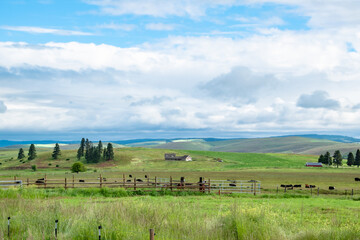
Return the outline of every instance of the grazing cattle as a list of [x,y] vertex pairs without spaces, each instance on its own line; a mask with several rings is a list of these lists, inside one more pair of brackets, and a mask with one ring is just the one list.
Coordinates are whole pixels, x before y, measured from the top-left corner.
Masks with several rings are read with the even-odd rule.
[[103,181],[107,181],[106,178],[103,178]]
[[309,188],[311,187],[307,184],[305,184],[305,188]]
[[355,178],[355,181],[360,181],[360,178]]
[[148,178],[147,174],[146,176],[145,174],[145,178]]
[[137,182],[142,182],[144,181],[140,179],[136,179]]
[[302,185],[300,184],[298,185],[294,185],[295,188],[300,187],[302,187]]
[[132,178],[132,175],[129,175],[129,178]]
[[313,185],[310,185],[310,188],[315,188],[317,186]]
[[287,185],[281,184],[281,187],[285,188],[286,186]]
[[285,185],[286,188],[292,188],[294,186],[291,184],[289,185]]
[[38,184],[44,184],[44,181],[40,180],[36,180],[35,183]]
[[131,180],[126,180],[126,182],[131,182]]
[[41,179],[36,179],[40,181],[45,180],[45,178],[44,178],[39,178]]
[[236,184],[232,183],[230,183],[229,186],[236,187]]
[[329,186],[329,190],[335,190],[335,187],[333,186]]
[[85,180],[81,180],[80,178],[79,182],[85,182]]

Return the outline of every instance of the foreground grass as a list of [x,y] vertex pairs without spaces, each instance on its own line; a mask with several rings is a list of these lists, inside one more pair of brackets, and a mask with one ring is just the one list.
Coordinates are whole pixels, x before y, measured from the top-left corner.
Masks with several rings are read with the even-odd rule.
[[117,198],[94,194],[90,196],[78,194],[71,196],[60,192],[44,195],[44,190],[30,189],[23,191],[10,189],[0,191],[0,219],[0,239],[7,239],[7,217],[11,216],[12,239],[53,239],[53,231],[55,219],[59,219],[59,239],[97,239],[97,226],[103,225],[103,239],[148,239],[148,228],[154,228],[156,233],[156,239],[357,239],[360,234],[360,227],[358,223],[360,211],[359,202],[345,199],[298,197],[287,195],[271,198],[264,196],[253,197],[249,195],[220,196],[124,196]]

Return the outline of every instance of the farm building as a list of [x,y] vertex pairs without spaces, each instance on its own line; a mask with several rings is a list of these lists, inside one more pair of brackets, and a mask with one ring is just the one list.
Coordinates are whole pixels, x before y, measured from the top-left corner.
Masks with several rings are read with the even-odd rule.
[[177,157],[175,153],[165,153],[165,160],[183,161],[192,161],[192,159],[190,155],[178,156]]
[[317,163],[307,162],[305,166],[308,167],[323,167],[322,163]]

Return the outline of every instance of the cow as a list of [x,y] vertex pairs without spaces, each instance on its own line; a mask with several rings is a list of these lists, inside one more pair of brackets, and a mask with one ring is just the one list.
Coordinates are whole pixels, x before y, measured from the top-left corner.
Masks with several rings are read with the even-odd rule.
[[39,178],[41,179],[36,179],[40,181],[42,180],[45,180],[45,178]]
[[145,178],[148,178],[147,174],[146,176],[145,174]]
[[300,187],[301,189],[302,185],[300,184],[296,185],[293,186],[296,188]]
[[79,179],[79,182],[85,182],[85,180],[83,180]]
[[44,184],[44,181],[42,180],[36,180],[35,183],[38,184]]
[[329,186],[329,190],[335,190],[335,187],[333,186]]
[[280,185],[282,186],[279,186],[285,188],[287,186],[283,184]]
[[137,182],[142,182],[144,181],[140,179],[136,179]]
[[129,175],[129,178],[132,178],[132,175]]
[[309,188],[311,187],[307,184],[305,184],[305,188]]
[[360,178],[355,178],[355,181],[360,181]]
[[236,184],[232,183],[230,183],[229,186],[236,187]]
[[126,180],[126,182],[131,182],[131,180]]
[[317,186],[313,185],[310,185],[310,188],[315,188]]

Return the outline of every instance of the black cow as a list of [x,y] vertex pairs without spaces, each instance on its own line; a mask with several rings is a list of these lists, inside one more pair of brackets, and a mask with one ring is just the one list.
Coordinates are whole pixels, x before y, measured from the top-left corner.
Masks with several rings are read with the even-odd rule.
[[317,186],[313,185],[310,185],[310,188],[315,188]]
[[39,181],[44,180],[45,180],[45,178],[41,178],[36,180],[41,180]]
[[146,176],[145,174],[145,178],[148,178],[147,174]]
[[302,187],[302,185],[300,184],[298,185],[294,185],[295,188],[300,187]]
[[127,180],[126,182],[131,182],[131,180]]
[[136,179],[137,182],[142,182],[144,181],[140,179]]
[[229,186],[236,187],[236,184],[232,183],[230,183]]
[[85,182],[85,180],[83,180],[79,179],[79,182]]
[[285,188],[287,186],[283,184],[280,185],[282,186],[279,186]]
[[44,184],[44,181],[42,180],[36,180],[35,183],[38,184]]
[[355,181],[360,181],[360,178],[355,178]]
[[333,186],[329,186],[329,190],[335,190],[335,187]]
[[129,178],[132,178],[132,175],[129,175]]

